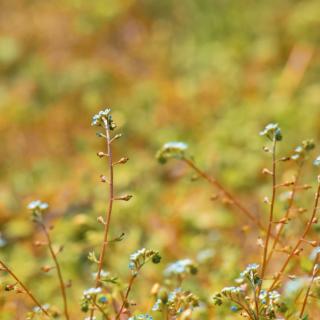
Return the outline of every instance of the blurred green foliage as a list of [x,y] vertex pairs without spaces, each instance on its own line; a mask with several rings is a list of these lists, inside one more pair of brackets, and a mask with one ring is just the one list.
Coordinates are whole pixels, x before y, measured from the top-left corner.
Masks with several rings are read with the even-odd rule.
[[[116,192],[129,192],[135,196],[129,203],[117,203],[113,216],[111,239],[125,233],[124,241],[112,245],[108,266],[126,279],[128,275],[127,264],[129,255],[143,245],[161,252],[164,266],[173,260],[195,257],[203,249],[214,249],[217,253],[209,269],[199,272],[198,281],[188,279],[188,286],[201,298],[205,298],[236,276],[246,263],[255,261],[259,256],[254,237],[241,232],[239,227],[248,223],[229,208],[209,201],[211,191],[203,181],[189,182],[192,174],[182,163],[172,162],[161,168],[155,161],[155,152],[165,141],[186,141],[198,164],[219,178],[228,188],[237,192],[247,206],[263,212],[262,197],[269,192],[269,181],[260,176],[261,167],[268,166],[270,160],[261,152],[263,143],[258,133],[269,122],[280,123],[284,138],[280,148],[283,154],[294,148],[302,139],[314,138],[318,145],[320,138],[320,63],[319,54],[320,4],[318,0],[301,1],[295,0],[270,1],[190,0],[98,0],[94,1],[74,0],[11,0],[2,2],[0,16],[0,133],[1,137],[0,160],[0,231],[7,244],[1,248],[1,255],[44,301],[60,304],[55,278],[49,274],[42,274],[39,269],[49,259],[45,251],[32,245],[40,236],[33,225],[26,209],[27,202],[40,198],[49,203],[52,209],[48,219],[54,223],[53,237],[55,242],[66,245],[60,257],[67,279],[74,279],[69,294],[74,305],[78,304],[83,288],[92,281],[90,265],[87,259],[89,250],[98,246],[102,238],[101,228],[96,222],[97,217],[104,214],[106,203],[106,189],[98,183],[100,174],[106,170],[104,162],[97,159],[96,152],[103,148],[90,125],[91,117],[104,106],[112,106],[114,118],[124,136],[116,146],[115,157],[129,156],[130,162],[115,172]],[[143,281],[137,282],[133,297],[148,296],[153,283],[161,281],[159,270],[146,267]],[[16,309],[24,311],[25,306],[13,306],[14,295],[0,293],[1,319],[11,319]],[[315,169],[307,169],[302,180],[309,181],[316,173]],[[285,168],[283,178],[292,175],[292,168]],[[137,309],[144,313],[149,307],[138,303]]]

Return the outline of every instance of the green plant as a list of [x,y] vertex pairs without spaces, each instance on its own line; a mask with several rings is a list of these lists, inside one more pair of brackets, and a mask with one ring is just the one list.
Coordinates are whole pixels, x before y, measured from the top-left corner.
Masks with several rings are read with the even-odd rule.
[[[157,250],[142,248],[131,254],[129,258],[129,278],[127,282],[113,275],[113,270],[108,270],[107,255],[111,243],[124,241],[124,233],[114,239],[110,239],[110,232],[113,208],[116,201],[128,201],[133,197],[129,194],[117,195],[115,191],[115,166],[127,164],[128,157],[122,157],[118,160],[114,160],[113,143],[120,138],[121,134],[113,134],[116,125],[112,118],[110,109],[106,109],[93,116],[92,125],[104,130],[96,135],[104,140],[106,150],[96,153],[100,159],[106,159],[108,173],[100,176],[102,183],[107,184],[108,196],[105,215],[97,217],[97,225],[102,228],[103,238],[98,256],[93,249],[88,254],[88,259],[96,270],[93,274],[94,284],[82,292],[80,308],[86,320],[153,320],[153,313],[157,320],[159,315],[164,319],[171,320],[211,319],[214,306],[226,306],[233,312],[243,317],[253,320],[292,319],[297,318],[303,320],[309,319],[308,302],[314,297],[313,288],[319,287],[319,262],[320,246],[318,241],[308,238],[316,229],[318,221],[317,214],[320,198],[320,176],[318,176],[314,201],[311,214],[307,219],[303,216],[305,209],[295,207],[297,194],[312,188],[309,184],[300,185],[302,170],[316,144],[311,140],[305,140],[287,156],[278,157],[278,143],[283,139],[281,130],[277,124],[268,124],[260,134],[270,140],[271,146],[265,146],[264,151],[272,157],[272,169],[262,169],[263,176],[272,177],[272,190],[270,199],[265,196],[264,203],[268,206],[266,223],[254,212],[244,206],[238,196],[233,194],[217,180],[200,169],[190,155],[186,144],[181,142],[166,143],[157,154],[158,161],[163,164],[172,158],[182,162],[219,191],[229,204],[247,217],[260,233],[257,243],[262,249],[261,265],[257,263],[249,264],[235,281],[237,285],[223,288],[212,296],[209,303],[205,297],[197,295],[190,286],[189,280],[194,281],[201,287],[201,277],[207,280],[215,252],[211,249],[202,250],[193,258],[184,258],[168,264],[164,270],[162,281],[153,285],[150,294],[154,306],[146,314],[138,310],[134,311],[130,299],[134,285],[144,266],[149,262],[159,264],[162,258]],[[27,295],[36,306],[27,314],[27,319],[31,320],[63,317],[67,320],[74,319],[78,314],[74,305],[69,304],[67,289],[69,285],[65,282],[62,269],[58,257],[63,251],[63,246],[56,247],[53,243],[51,232],[53,228],[49,219],[49,205],[45,202],[36,199],[27,206],[32,215],[32,219],[45,238],[45,242],[37,241],[37,246],[47,246],[53,263],[42,266],[41,271],[48,273],[55,269],[59,286],[63,309],[62,314],[56,306],[43,304],[8,266],[4,261],[0,260],[1,270],[8,274],[15,282],[6,284],[4,290]],[[293,260],[300,257],[305,244],[313,248],[307,266],[308,276],[301,289],[292,302],[285,291],[285,275],[292,279],[298,278],[288,273],[289,266],[291,271],[299,270],[298,266]],[[290,163],[297,171],[292,179],[281,181],[280,165]],[[294,233],[289,245],[286,226],[296,220],[304,225],[302,234]],[[285,199],[287,204],[281,217],[277,203],[277,197],[282,189],[290,189]],[[280,264],[279,271],[272,270],[271,262],[278,251],[287,255]],[[320,167],[319,156],[313,163],[316,167]],[[141,300],[150,302],[147,297],[142,297]]]
[[[277,157],[277,144],[284,138],[278,124],[270,123],[259,134],[266,137],[271,143],[271,147],[265,146],[264,151],[272,155],[272,170],[266,168],[262,170],[263,175],[272,176],[272,189],[271,198],[265,197],[264,201],[269,207],[268,221],[266,226],[234,196],[219,182],[200,169],[189,154],[187,145],[182,142],[176,142],[166,143],[158,152],[156,156],[160,163],[164,164],[171,159],[175,159],[184,162],[199,176],[207,181],[229,199],[229,203],[233,205],[255,224],[266,239],[259,238],[257,243],[263,250],[261,267],[257,264],[250,264],[236,281],[239,286],[226,287],[215,294],[212,299],[214,305],[220,306],[225,305],[229,306],[231,311],[239,313],[244,317],[255,320],[264,320],[277,319],[282,316],[288,319],[294,317],[301,319],[309,319],[306,310],[307,302],[310,297],[310,291],[317,278],[319,269],[318,258],[319,241],[307,239],[313,226],[318,223],[317,212],[319,208],[320,188],[320,176],[318,176],[314,202],[311,215],[304,223],[304,230],[302,235],[296,235],[296,239],[292,245],[285,245],[287,242],[286,238],[282,238],[282,234],[285,227],[293,218],[297,218],[294,205],[297,192],[310,189],[311,185],[299,185],[302,169],[305,163],[309,158],[310,153],[315,147],[313,140],[304,140],[289,156]],[[317,248],[310,272],[310,277],[300,310],[291,302],[285,303],[286,298],[278,292],[283,291],[283,283],[281,279],[286,275],[287,268],[294,257],[298,257],[302,251],[302,244],[307,244]],[[277,193],[282,188],[292,188],[287,199],[288,203],[284,215],[279,220],[275,220],[275,212]],[[290,163],[297,167],[297,172],[293,179],[278,183],[277,169],[281,162]],[[266,276],[269,264],[274,254],[281,249],[287,256],[282,263],[279,271],[273,274],[271,281]],[[297,214],[303,214],[306,210],[298,207]],[[320,166],[319,157],[313,162],[315,166]],[[300,291],[295,299],[299,299],[302,291]],[[158,303],[160,306],[161,299]]]

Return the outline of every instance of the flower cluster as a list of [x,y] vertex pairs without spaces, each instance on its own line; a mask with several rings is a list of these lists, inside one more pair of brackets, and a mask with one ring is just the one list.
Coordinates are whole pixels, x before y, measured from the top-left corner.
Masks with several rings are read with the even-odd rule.
[[259,295],[259,299],[261,304],[261,312],[263,312],[268,318],[269,319],[275,319],[276,317],[276,313],[279,309],[283,308],[284,304],[280,304],[280,298],[281,298],[280,294],[276,291],[272,291],[268,292],[265,290],[261,290]]
[[320,166],[320,156],[319,156],[314,160],[313,164],[316,166]]
[[93,126],[105,126],[106,124],[108,125],[108,129],[113,130],[117,127],[113,121],[111,114],[111,109],[108,108],[102,111],[101,111],[93,116],[91,124]]
[[296,160],[300,159],[304,160],[307,156],[308,153],[315,148],[315,144],[313,140],[311,138],[310,140],[306,140],[302,141],[301,145],[297,146],[294,151],[293,155],[290,157],[292,160]]
[[97,301],[99,304],[104,305],[108,302],[108,299],[105,294],[102,293],[102,289],[101,287],[97,287],[97,288],[92,287],[83,291],[83,295],[80,303],[81,307],[81,311],[86,312],[91,308],[94,307],[93,301],[99,294],[99,297]]
[[132,271],[133,274],[137,274],[144,264],[150,260],[155,264],[160,263],[161,259],[159,252],[152,250],[144,248],[143,248],[130,255],[129,269]]
[[235,312],[240,311],[253,319],[269,319],[267,320],[276,319],[277,313],[285,312],[286,309],[284,304],[280,302],[280,294],[276,291],[272,291],[260,290],[261,280],[258,273],[259,264],[249,264],[245,270],[240,273],[240,277],[235,281],[241,284],[239,286],[225,287],[219,292],[214,294],[212,298],[214,306],[215,305],[229,304],[231,311]]
[[178,288],[171,292],[170,292],[168,296],[159,296],[154,305],[152,309],[154,311],[163,311],[166,307],[170,314],[170,315],[175,316],[180,315],[187,312],[190,313],[194,308],[199,306],[199,298],[195,295],[189,291],[184,291],[180,288]]
[[185,153],[188,148],[188,145],[183,142],[168,142],[163,145],[161,149],[157,152],[156,157],[159,162],[163,164],[167,162],[170,159],[182,159],[185,157]]
[[90,298],[91,298],[96,295],[102,292],[102,288],[99,287],[95,288],[92,287],[92,288],[87,289],[83,291],[83,296],[89,299]]
[[180,278],[184,278],[188,275],[193,275],[197,273],[198,269],[196,264],[193,260],[189,259],[182,259],[184,260],[179,260],[171,264],[165,269],[164,274],[167,277],[172,277],[176,276]]
[[237,282],[242,282],[246,279],[250,281],[251,283],[255,285],[259,284],[261,280],[257,272],[259,265],[254,263],[253,264],[249,264],[244,271],[240,273],[240,278],[237,279]]
[[230,299],[230,301],[238,301],[243,298],[245,297],[245,291],[243,288],[239,287],[231,286],[233,287],[226,287],[221,290],[221,292],[215,293],[212,298],[213,302],[213,304],[218,305],[222,305],[224,301],[225,298]]
[[267,125],[260,133],[261,136],[266,136],[269,140],[274,141],[272,140],[281,141],[282,139],[282,135],[281,130],[278,125],[278,124],[271,123]]
[[50,206],[46,203],[39,200],[35,200],[35,201],[30,202],[27,207],[32,213],[32,220],[35,222],[42,222],[42,215],[49,207]]

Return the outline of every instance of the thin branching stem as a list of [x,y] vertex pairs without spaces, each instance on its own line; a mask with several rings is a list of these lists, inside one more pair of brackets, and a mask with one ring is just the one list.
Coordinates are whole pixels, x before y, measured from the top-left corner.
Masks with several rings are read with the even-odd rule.
[[246,302],[246,305],[245,305],[238,300],[232,299],[233,302],[237,304],[244,310],[245,310],[248,315],[250,319],[255,320],[257,319],[255,315],[252,310],[251,310],[249,305]]
[[108,315],[99,304],[95,301],[93,301],[94,304],[101,313],[103,315],[104,319],[108,320],[110,319]]
[[62,298],[63,299],[64,309],[65,318],[68,320],[70,319],[68,309],[67,297],[66,293],[66,289],[62,274],[61,268],[59,262],[57,258],[57,254],[54,251],[51,238],[49,233],[46,227],[43,223],[39,223],[46,237],[48,243],[48,247],[56,268],[59,281]]
[[312,271],[311,279],[306,292],[300,313],[299,318],[299,319],[303,317],[304,313],[310,293],[314,280],[318,272],[318,270],[317,266],[319,254],[317,254],[314,261],[313,267],[311,273]]
[[26,286],[16,275],[4,262],[0,260],[0,263],[3,269],[10,274],[11,277],[22,287],[24,291],[30,298],[41,310],[47,317],[51,317],[50,316],[40,303]]
[[[292,193],[291,193],[287,209],[284,216],[285,221],[287,221],[289,217],[291,210],[293,206],[296,193],[297,189],[296,189],[301,174],[301,170],[303,165],[303,162],[300,163],[294,182],[292,189]],[[275,237],[269,254],[267,260],[268,264],[272,257],[276,247],[278,243],[285,224],[281,223],[275,235]]]
[[[269,220],[267,231],[266,238],[264,246],[263,257],[261,275],[261,282],[263,281],[265,274],[267,266],[267,258],[269,242],[272,230],[273,219],[274,213],[274,209],[276,193],[276,140],[275,136],[273,140],[272,155],[272,194],[270,207]],[[262,284],[258,287],[261,288]]]
[[[258,295],[257,293],[257,289],[252,281],[250,279],[250,283],[254,296],[255,310],[256,308],[257,317],[259,317],[259,302],[258,297],[259,293],[258,291]],[[259,291],[259,288],[258,290]]]
[[318,208],[320,193],[320,182],[318,182],[318,185],[317,190],[315,196],[315,200],[313,209],[312,214],[300,239],[298,240],[285,261],[282,266],[280,270],[276,275],[269,289],[270,292],[276,285],[278,281],[283,274],[287,266],[299,248],[302,243],[304,242],[307,235],[314,221]]
[[232,203],[237,208],[252,221],[258,225],[258,226],[262,231],[267,232],[266,228],[265,228],[259,220],[246,208],[228,191],[225,188],[221,183],[214,178],[210,176],[199,168],[193,161],[187,158],[184,158],[183,161],[196,172],[196,173],[222,192]]
[[[106,213],[106,220],[104,226],[104,233],[102,245],[99,257],[98,270],[95,281],[95,286],[96,288],[100,286],[101,278],[101,274],[103,267],[104,259],[108,243],[108,237],[111,219],[113,205],[114,195],[114,186],[113,161],[111,143],[110,130],[109,125],[107,119],[103,118],[106,136],[107,152],[108,158],[109,180],[109,192],[108,207]],[[90,319],[93,319],[95,309],[94,308],[91,310]],[[94,304],[96,301],[96,297],[94,297]]]
[[126,293],[121,306],[119,311],[116,317],[116,320],[120,319],[120,317],[124,308],[128,301],[128,298],[133,285],[134,281],[137,276],[137,273],[134,273],[131,277],[129,283]]

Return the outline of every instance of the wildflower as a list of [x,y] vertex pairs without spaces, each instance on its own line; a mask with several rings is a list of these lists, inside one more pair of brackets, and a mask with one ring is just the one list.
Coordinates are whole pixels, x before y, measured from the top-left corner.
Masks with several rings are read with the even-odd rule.
[[99,296],[98,302],[102,304],[104,304],[108,302],[108,298],[105,296],[101,296],[100,298]]
[[182,291],[181,288],[177,288],[169,294],[167,304],[169,310],[172,315],[177,315],[187,310],[193,310],[194,308],[199,306],[199,298],[190,292],[188,291]]
[[41,306],[41,308],[38,306],[34,307],[33,310],[34,313],[42,313],[44,309],[45,310],[47,310],[45,311],[49,310],[50,306],[49,304],[45,304]]
[[156,157],[160,163],[164,164],[168,160],[172,158],[177,159],[182,159],[185,157],[185,153],[188,148],[187,144],[183,142],[168,142],[163,145],[161,149],[157,152]]
[[177,276],[185,276],[189,274],[193,275],[197,273],[198,269],[194,261],[190,259],[184,259],[175,262],[171,264],[165,269],[164,274],[166,277]]
[[314,160],[313,164],[316,166],[320,166],[320,155]]
[[280,295],[277,291],[273,291],[269,292],[269,298],[271,301],[272,302],[277,303],[279,300],[281,296]]
[[311,253],[309,258],[311,259],[309,260],[315,260],[320,253],[320,248],[319,246],[315,248],[314,248]]
[[230,308],[230,309],[232,312],[236,312],[239,311],[239,307],[238,307],[234,305],[233,304]]
[[87,289],[83,291],[83,296],[89,299],[90,298],[93,296],[94,296],[102,292],[102,291],[101,287],[96,288],[92,287],[92,288]]
[[315,148],[315,144],[313,140],[311,139],[307,140],[303,140],[302,142],[302,145],[297,146],[295,149],[293,154],[290,158],[293,160],[304,159],[307,157],[307,153]]
[[50,206],[46,203],[39,200],[35,200],[35,201],[30,202],[27,207],[32,213],[32,220],[35,222],[41,223],[42,221],[42,213],[44,213],[49,207]]
[[260,133],[261,136],[265,136],[269,139],[273,141],[274,139],[277,141],[281,141],[282,139],[282,135],[281,130],[278,125],[279,124],[271,123],[267,125]]
[[215,255],[215,251],[212,249],[206,249],[201,251],[200,251],[197,256],[197,259],[198,263],[204,264],[209,262],[213,259]]
[[259,299],[261,300],[265,300],[267,298],[268,292],[265,290],[261,290],[259,295]]
[[256,272],[259,267],[259,265],[254,263],[253,264],[249,264],[246,269],[242,272],[240,273],[240,277],[244,278],[250,276],[251,278],[251,275],[256,274]]
[[161,257],[159,253],[159,252],[152,250],[143,248],[130,255],[129,269],[131,269],[133,273],[138,273],[142,266],[151,259],[154,264],[160,263]]
[[231,294],[240,295],[244,294],[244,290],[240,287],[236,287],[232,286],[230,287],[226,287],[221,290],[221,294],[225,296],[230,296],[233,295]]
[[[103,270],[101,270],[100,275],[101,278],[106,278],[110,276],[110,272]],[[92,276],[95,280],[98,274],[97,272],[93,273],[92,272]]]
[[152,308],[152,311],[162,311],[163,309],[164,304],[163,301],[159,298],[158,298]]
[[35,200],[35,201],[30,202],[27,207],[29,210],[36,211],[40,211],[42,212],[48,209],[49,205],[46,203],[39,200]]
[[109,108],[104,109],[106,110],[101,111],[93,116],[91,125],[94,126],[104,126],[107,122],[108,128],[108,129],[112,130],[116,128],[116,126],[112,119],[111,113],[111,109]]

